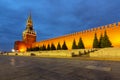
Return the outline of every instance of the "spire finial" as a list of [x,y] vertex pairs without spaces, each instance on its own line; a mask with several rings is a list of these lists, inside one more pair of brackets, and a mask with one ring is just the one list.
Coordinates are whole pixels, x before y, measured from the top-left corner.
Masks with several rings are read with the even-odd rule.
[[32,29],[33,25],[32,20],[31,11],[30,11],[27,21],[26,25],[27,27],[26,26],[27,29],[30,28]]
[[32,21],[31,12],[31,10],[28,17],[29,18],[27,19]]
[[31,19],[31,10],[29,14],[29,19]]

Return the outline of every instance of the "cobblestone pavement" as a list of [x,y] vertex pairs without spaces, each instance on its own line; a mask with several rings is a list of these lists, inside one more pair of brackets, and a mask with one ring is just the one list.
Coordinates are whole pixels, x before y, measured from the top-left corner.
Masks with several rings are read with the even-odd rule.
[[0,56],[0,80],[120,80],[120,62],[116,61],[103,61],[83,60],[78,59],[80,58],[74,59],[61,59],[45,58],[31,57],[27,57],[9,56]]

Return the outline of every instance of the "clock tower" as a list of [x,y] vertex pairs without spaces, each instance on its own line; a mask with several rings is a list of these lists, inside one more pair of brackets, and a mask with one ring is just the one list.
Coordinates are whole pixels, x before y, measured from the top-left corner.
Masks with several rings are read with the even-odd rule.
[[31,47],[32,43],[36,42],[36,33],[33,28],[33,24],[31,15],[31,13],[28,17],[26,24],[26,28],[23,32],[22,37],[22,41],[26,44],[28,48]]

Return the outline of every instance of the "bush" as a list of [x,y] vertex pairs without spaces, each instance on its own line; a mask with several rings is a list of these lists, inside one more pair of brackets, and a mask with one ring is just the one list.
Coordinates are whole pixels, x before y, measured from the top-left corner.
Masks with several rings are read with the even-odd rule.
[[90,53],[89,49],[87,53],[89,54]]
[[74,52],[71,53],[72,55],[73,58],[75,55],[75,53]]
[[79,53],[78,51],[80,57],[82,54],[79,50]]
[[18,55],[18,53],[14,54],[17,55]]
[[33,53],[31,53],[31,56],[37,56]]
[[84,54],[88,54],[87,53],[84,49]]

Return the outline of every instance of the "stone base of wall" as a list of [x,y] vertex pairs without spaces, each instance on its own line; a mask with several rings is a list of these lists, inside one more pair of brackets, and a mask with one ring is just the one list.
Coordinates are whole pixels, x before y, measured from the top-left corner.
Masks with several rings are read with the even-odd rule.
[[[94,49],[82,49],[68,50],[62,50],[48,51],[34,51],[22,53],[9,53],[4,55],[8,55],[15,56],[15,55],[22,56],[31,56],[46,57],[61,58],[70,58],[75,56],[79,57],[80,56],[84,56],[85,54],[85,57],[80,57],[88,60],[115,60],[120,61],[120,48],[104,48],[102,49],[96,49],[98,50]],[[88,55],[86,58],[86,53]]]
[[103,58],[119,58],[120,60],[120,48],[105,48],[101,49],[92,53],[90,53],[90,57],[94,57]]
[[73,50],[61,50],[47,51],[34,51],[22,53],[8,53],[8,55],[13,55],[26,56],[33,56],[46,57],[63,57],[61,58],[65,57],[66,58],[67,57],[80,56],[85,54],[85,52],[89,52],[92,50],[90,49],[77,49]]

